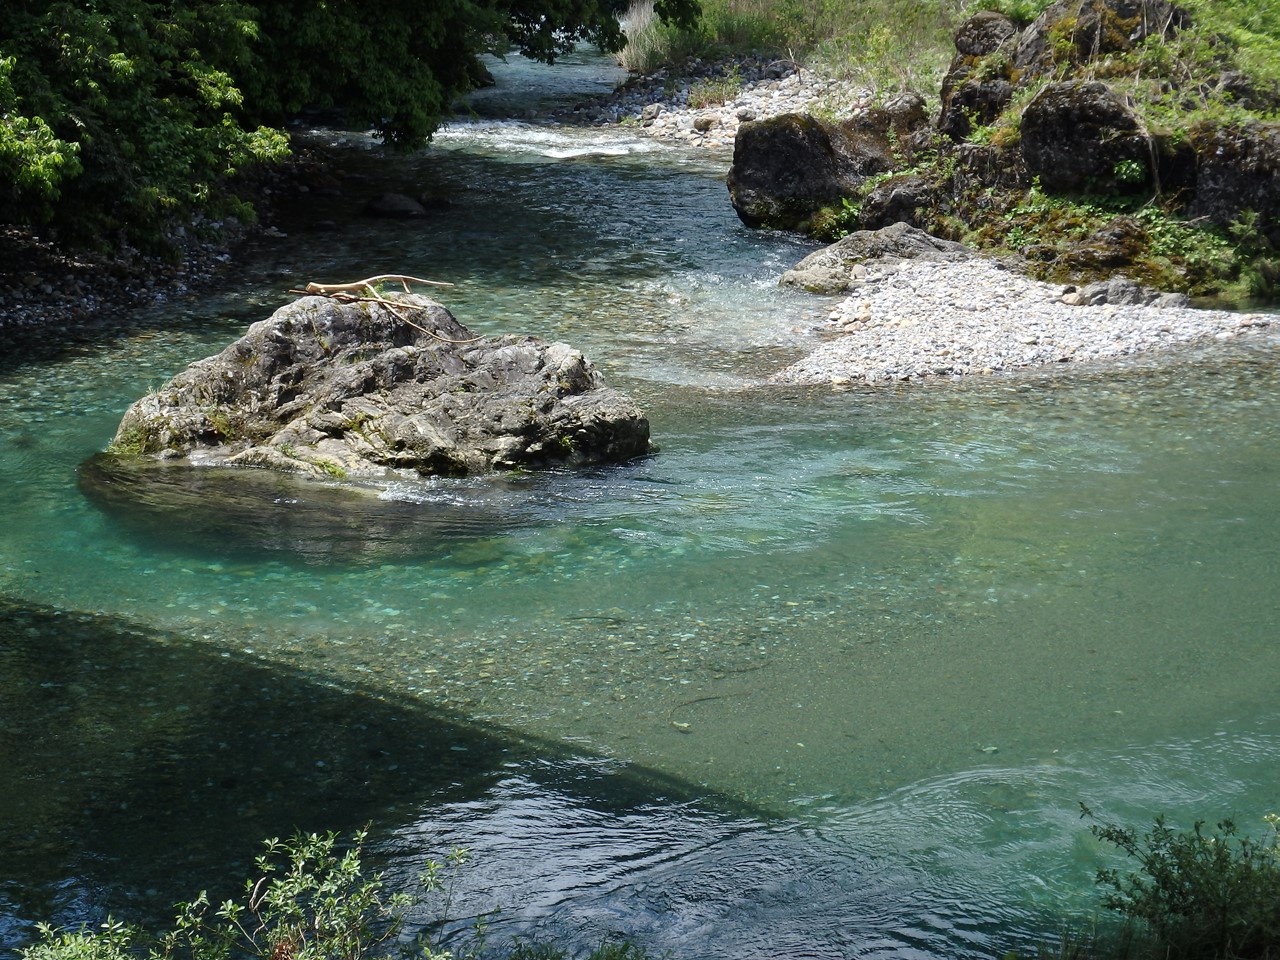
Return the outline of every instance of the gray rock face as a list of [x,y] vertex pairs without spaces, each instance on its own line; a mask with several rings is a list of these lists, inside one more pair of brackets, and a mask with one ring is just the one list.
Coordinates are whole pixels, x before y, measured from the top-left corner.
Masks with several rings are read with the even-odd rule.
[[1259,226],[1274,245],[1280,243],[1280,123],[1252,124],[1238,129],[1224,127],[1195,131],[1193,139],[1199,163],[1195,196],[1187,211],[1189,215],[1203,217],[1224,226],[1239,218],[1243,211],[1252,211],[1257,215]]
[[[1052,71],[1062,59],[1079,62],[1111,53],[1128,51],[1153,35],[1163,35],[1181,28],[1186,23],[1186,14],[1167,0],[1056,0],[1020,36],[1014,58],[1014,66],[1026,76],[1041,76]],[[1064,30],[1063,23],[1070,23],[1070,29]]]
[[323,297],[303,297],[256,324],[220,354],[194,363],[159,390],[134,403],[124,415],[112,446],[113,453],[270,468],[319,477],[389,477],[409,475],[454,475],[543,465],[621,462],[649,451],[649,424],[633,400],[606,386],[580,352],[564,344],[517,336],[475,338],[441,305],[423,296],[396,294],[397,308],[370,302],[342,303]]
[[1010,20],[995,11],[981,11],[962,23],[954,37],[956,51],[942,84],[940,95],[942,107],[938,123],[939,131],[959,142],[969,135],[975,123],[990,124],[1011,100],[1013,92],[1010,69],[1010,58],[981,74],[976,72],[980,62],[1006,47],[1012,48],[1019,33]]
[[[1151,146],[1141,132],[1137,117],[1116,92],[1105,84],[1095,81],[1067,81],[1047,85],[1024,110],[1021,127],[1021,150],[1028,174],[1040,177],[1043,186],[1050,191],[1070,191],[1090,188],[1099,190],[1144,187],[1150,172]],[[1122,163],[1136,164],[1142,175],[1125,177],[1117,175]]]
[[733,161],[727,180],[732,203],[743,223],[752,228],[803,229],[818,210],[851,195],[867,176],[888,170],[893,160],[884,133],[879,139],[858,135],[808,115],[788,114],[741,126],[735,140]]
[[936,238],[903,222],[879,230],[854,232],[829,246],[809,255],[781,278],[780,284],[825,294],[838,294],[853,289],[876,267],[907,259],[938,261],[961,261],[973,256],[972,251],[961,244]]
[[867,194],[863,201],[859,222],[866,230],[875,230],[900,223],[917,227],[921,225],[921,216],[935,205],[938,199],[938,187],[926,177],[908,174],[889,179],[879,184]]

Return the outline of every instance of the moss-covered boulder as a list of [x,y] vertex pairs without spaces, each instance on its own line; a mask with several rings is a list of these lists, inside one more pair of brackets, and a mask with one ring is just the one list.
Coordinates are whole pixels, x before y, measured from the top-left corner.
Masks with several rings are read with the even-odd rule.
[[1113,89],[1102,82],[1078,80],[1047,84],[1024,109],[1021,122],[1021,151],[1028,175],[1038,177],[1044,189],[1057,192],[1085,191],[1126,192],[1147,187],[1151,174],[1152,145],[1135,113]]
[[894,162],[887,129],[844,128],[807,114],[787,114],[760,121],[743,123],[736,136],[733,160],[727,179],[731,201],[742,222],[750,227],[804,231],[819,211],[853,195],[866,177],[888,170]]

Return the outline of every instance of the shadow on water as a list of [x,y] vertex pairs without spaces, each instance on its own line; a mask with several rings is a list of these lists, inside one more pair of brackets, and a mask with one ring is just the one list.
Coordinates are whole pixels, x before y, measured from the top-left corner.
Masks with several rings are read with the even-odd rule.
[[[562,745],[519,736],[414,702],[401,702],[164,633],[122,618],[63,611],[0,600],[0,696],[6,704],[0,738],[5,787],[0,796],[0,848],[6,851],[0,883],[0,944],[12,948],[31,937],[36,920],[65,924],[114,917],[144,923],[165,924],[172,904],[208,887],[212,897],[238,895],[265,838],[304,830],[349,832],[371,822],[378,829],[416,823],[426,808],[471,803],[512,775],[582,807],[624,816],[628,810],[693,795],[685,784],[643,770],[574,755]],[[440,852],[429,837],[422,837],[421,856]]]

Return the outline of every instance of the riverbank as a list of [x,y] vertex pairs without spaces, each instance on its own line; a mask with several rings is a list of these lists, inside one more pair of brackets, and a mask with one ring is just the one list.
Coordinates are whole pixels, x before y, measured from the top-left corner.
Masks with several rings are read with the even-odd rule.
[[957,262],[904,261],[872,274],[830,312],[826,324],[835,338],[774,376],[772,382],[795,384],[914,381],[929,378],[955,378],[973,374],[994,374],[1022,368],[1106,361],[1205,340],[1224,341],[1251,334],[1280,332],[1277,315],[1171,306],[1117,305],[1071,305],[1062,299],[1070,288],[1036,281],[987,259],[976,258]]
[[740,124],[783,114],[813,110],[847,113],[870,105],[874,91],[825,77],[791,60],[741,57],[714,61],[695,60],[679,72],[664,69],[629,81],[612,94],[552,114],[558,122],[622,127],[662,141],[710,150],[731,151]]
[[[1276,315],[1178,306],[1070,305],[1062,300],[1069,286],[1035,281],[1004,263],[981,258],[949,263],[907,261],[875,271],[829,313],[823,331],[833,337],[807,357],[776,373],[771,382],[791,384],[896,382],[958,377],[1077,362],[1103,362],[1199,341],[1223,340],[1280,329]],[[639,79],[598,103],[576,107],[570,116],[599,125],[617,125],[669,143],[713,151],[729,150],[740,124],[791,112],[819,111],[850,115],[871,105],[872,91],[850,88],[789,61],[736,60],[707,64],[694,62],[689,73],[676,78],[664,71]],[[706,102],[719,91],[723,102]]]
[[25,231],[11,228],[0,231],[0,330],[56,334],[109,323],[112,317],[148,305],[189,297],[210,284],[233,260],[230,244],[206,243],[187,245],[180,260],[173,263],[157,257],[107,255],[67,250]]
[[[1280,330],[1275,315],[1174,307],[1070,306],[1062,302],[1063,286],[1038,282],[993,261],[978,258],[960,263],[942,264],[908,261],[874,274],[831,310],[818,332],[830,338],[808,356],[773,375],[776,383],[896,382],[998,373],[1020,368],[1121,358],[1181,344]],[[820,110],[856,111],[870,104],[871,91],[843,85],[787,60],[739,59],[693,64],[678,74],[666,71],[633,80],[608,96],[580,103],[554,115],[555,121],[623,129],[669,143],[723,154],[727,170],[734,136],[743,123],[789,112]],[[57,332],[109,322],[112,316],[144,305],[197,297],[234,265],[233,242],[188,242],[178,264],[134,255],[126,260],[68,254],[36,238],[10,231],[0,236],[0,328]],[[293,175],[284,167],[272,176],[275,189]]]

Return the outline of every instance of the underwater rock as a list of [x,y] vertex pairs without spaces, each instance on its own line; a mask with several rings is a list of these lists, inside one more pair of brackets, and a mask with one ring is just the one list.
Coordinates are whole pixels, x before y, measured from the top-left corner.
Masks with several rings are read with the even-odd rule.
[[115,455],[266,468],[317,477],[390,478],[409,476],[458,475],[520,468],[621,462],[649,452],[649,423],[632,399],[604,385],[596,369],[569,345],[520,336],[475,337],[440,304],[421,295],[397,294],[393,302],[345,302],[322,296],[306,296],[279,309],[217,355],[194,363],[158,390],[135,402],[125,414],[109,451]]

